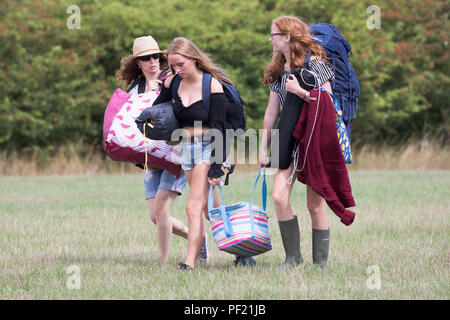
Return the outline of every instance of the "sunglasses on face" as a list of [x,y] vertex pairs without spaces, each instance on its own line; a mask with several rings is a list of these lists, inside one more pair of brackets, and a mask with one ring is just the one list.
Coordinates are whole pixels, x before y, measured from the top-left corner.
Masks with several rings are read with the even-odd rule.
[[139,60],[143,62],[146,62],[150,60],[150,59],[157,60],[161,57],[161,54],[160,53],[156,53],[156,54],[149,55],[138,57]]

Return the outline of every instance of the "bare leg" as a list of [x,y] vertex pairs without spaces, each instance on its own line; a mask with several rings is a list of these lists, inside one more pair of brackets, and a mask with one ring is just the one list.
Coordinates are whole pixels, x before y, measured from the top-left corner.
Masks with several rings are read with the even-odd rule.
[[178,193],[167,190],[158,190],[158,191],[154,199],[149,199],[149,208],[152,221],[157,225],[158,245],[161,262],[163,263],[167,262],[171,239],[172,232],[181,236],[187,237],[187,228],[181,221],[169,216],[170,208]]
[[186,211],[188,216],[188,225],[189,229],[188,236],[188,249],[185,264],[194,267],[198,255],[201,249],[204,235],[204,225],[202,217],[202,211],[207,203],[209,184],[207,176],[210,166],[210,165],[204,162],[200,162],[191,170],[186,170],[185,173],[187,180],[190,186],[190,189],[186,207]]
[[[171,220],[172,226],[172,233],[178,236],[180,236],[186,239],[187,239],[188,231],[188,227],[184,225],[184,223],[180,220],[174,217],[170,216],[169,217],[170,222]],[[156,215],[153,209],[153,204],[154,198],[150,198],[152,199],[148,199],[148,203],[150,215],[152,221],[156,226]]]
[[292,168],[293,164],[292,163],[288,169],[282,169],[278,170],[274,177],[272,196],[274,207],[278,220],[280,221],[293,220],[293,212],[290,203],[291,194],[295,179],[291,185],[287,182],[292,172]]
[[313,229],[322,230],[328,229],[328,219],[325,207],[323,198],[319,195],[309,186],[307,186],[307,207],[309,211],[311,216],[312,226]]

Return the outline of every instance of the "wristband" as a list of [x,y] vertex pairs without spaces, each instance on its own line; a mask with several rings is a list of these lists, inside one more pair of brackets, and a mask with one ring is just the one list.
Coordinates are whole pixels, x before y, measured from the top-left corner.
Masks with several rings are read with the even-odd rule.
[[230,170],[231,169],[231,165],[227,162],[225,162],[227,161],[223,162],[223,164],[222,164],[225,169]]

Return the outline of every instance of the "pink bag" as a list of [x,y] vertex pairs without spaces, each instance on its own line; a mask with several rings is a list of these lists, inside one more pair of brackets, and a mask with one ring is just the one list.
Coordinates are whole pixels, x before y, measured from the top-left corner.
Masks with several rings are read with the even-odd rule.
[[180,157],[173,151],[173,147],[162,141],[146,139],[138,129],[135,120],[143,110],[153,103],[157,96],[155,91],[137,95],[131,95],[118,88],[113,94],[105,111],[104,117],[103,136],[104,150],[109,157],[115,161],[119,161],[130,162],[138,164],[144,164],[146,157],[145,153],[147,152],[147,165],[167,170],[178,178],[181,172]]

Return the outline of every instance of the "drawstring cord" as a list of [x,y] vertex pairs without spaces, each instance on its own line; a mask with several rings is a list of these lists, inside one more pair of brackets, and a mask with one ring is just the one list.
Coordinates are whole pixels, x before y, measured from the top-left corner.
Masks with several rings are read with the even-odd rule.
[[298,144],[296,141],[295,149],[293,153],[294,162],[294,166],[292,172],[292,173],[287,182],[288,182],[289,185],[292,184],[294,175],[297,170],[297,164],[299,152],[298,151]]
[[146,124],[144,124],[143,129],[144,141],[145,157],[144,170],[147,174],[149,172],[147,164],[148,157],[147,150],[147,146],[145,130]]
[[318,95],[316,111],[313,126],[310,137],[309,138],[305,153],[303,164],[301,169],[297,169],[298,158],[299,156],[298,143],[296,143],[296,147],[294,153],[293,152],[294,158],[294,165],[291,176],[290,177],[287,182],[289,183],[287,184],[292,184],[294,175],[296,172],[300,172],[303,171],[306,163],[307,154],[315,127],[317,119],[318,112],[320,100],[321,90],[319,90],[319,94]]

